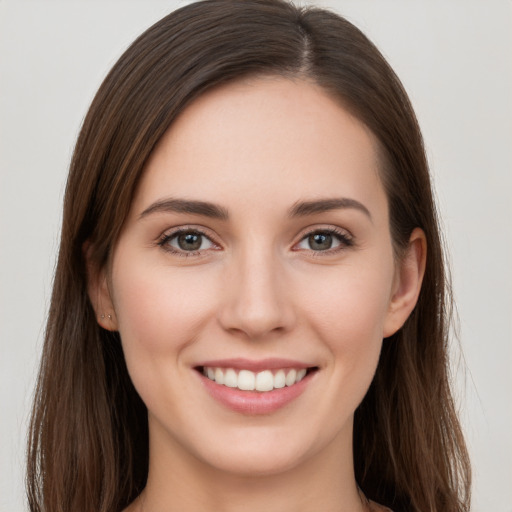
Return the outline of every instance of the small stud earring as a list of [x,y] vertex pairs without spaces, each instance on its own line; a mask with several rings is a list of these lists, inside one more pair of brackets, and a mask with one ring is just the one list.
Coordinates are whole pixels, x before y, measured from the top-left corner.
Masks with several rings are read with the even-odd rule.
[[103,313],[100,318],[103,319],[105,318],[105,316]]
[[107,316],[109,320],[112,320],[112,316],[113,315],[109,314]]

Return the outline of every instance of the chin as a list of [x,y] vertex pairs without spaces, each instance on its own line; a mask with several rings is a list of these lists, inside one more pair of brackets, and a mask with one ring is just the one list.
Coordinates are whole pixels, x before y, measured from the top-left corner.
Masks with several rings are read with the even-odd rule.
[[305,428],[296,427],[292,430],[285,428],[272,428],[259,426],[228,433],[224,436],[217,436],[217,442],[202,446],[202,453],[196,451],[196,456],[213,469],[243,477],[255,476],[259,477],[277,475],[293,470],[322,452],[326,445],[330,444],[328,440],[322,440],[322,436],[314,435]]
[[236,475],[241,478],[248,477],[261,477],[278,475],[294,469],[302,462],[302,458],[297,452],[293,453],[283,452],[283,450],[272,450],[257,448],[253,450],[248,450],[247,447],[239,453],[224,454],[224,456],[211,460],[209,465],[215,470]]

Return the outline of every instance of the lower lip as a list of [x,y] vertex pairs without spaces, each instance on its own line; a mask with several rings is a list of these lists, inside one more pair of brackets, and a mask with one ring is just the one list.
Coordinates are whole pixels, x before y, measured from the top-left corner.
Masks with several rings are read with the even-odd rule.
[[218,384],[196,371],[206,389],[211,396],[223,405],[236,412],[251,415],[270,414],[282,408],[297,398],[305,391],[316,371],[309,373],[299,382],[289,386],[265,392],[251,391],[246,391]]

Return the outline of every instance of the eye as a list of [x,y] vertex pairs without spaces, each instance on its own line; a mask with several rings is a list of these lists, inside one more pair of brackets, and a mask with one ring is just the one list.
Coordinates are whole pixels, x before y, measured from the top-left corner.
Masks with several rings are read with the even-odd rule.
[[316,230],[307,234],[296,246],[298,250],[308,250],[318,252],[337,251],[335,250],[353,245],[352,237],[346,233],[331,229]]
[[184,255],[188,255],[215,248],[217,247],[208,236],[196,229],[183,229],[164,235],[158,244],[167,251]]

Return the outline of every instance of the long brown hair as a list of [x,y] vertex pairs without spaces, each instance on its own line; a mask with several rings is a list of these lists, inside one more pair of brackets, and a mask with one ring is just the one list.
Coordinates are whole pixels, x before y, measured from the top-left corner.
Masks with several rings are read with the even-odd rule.
[[147,411],[129,379],[118,335],[99,328],[87,292],[87,270],[83,247],[90,247],[90,259],[99,269],[107,263],[122,228],[144,166],[155,145],[179,113],[199,95],[217,85],[251,75],[277,75],[310,79],[334,96],[375,134],[381,149],[381,176],[389,201],[390,229],[398,258],[415,226],[425,231],[428,247],[426,273],[417,306],[401,330],[385,341],[374,381],[354,417],[354,461],[357,481],[368,497],[397,511],[460,512],[469,510],[470,464],[450,390],[447,342],[451,301],[428,169],[421,134],[412,108],[401,83],[375,46],[355,27],[340,16],[318,8],[298,8],[283,0],[209,0],[185,6],[162,19],[140,36],[120,58],[102,84],[86,116],[74,152],[65,194],[61,243],[30,430],[27,483],[31,512],[117,512],[127,506],[144,488],[148,469]]

